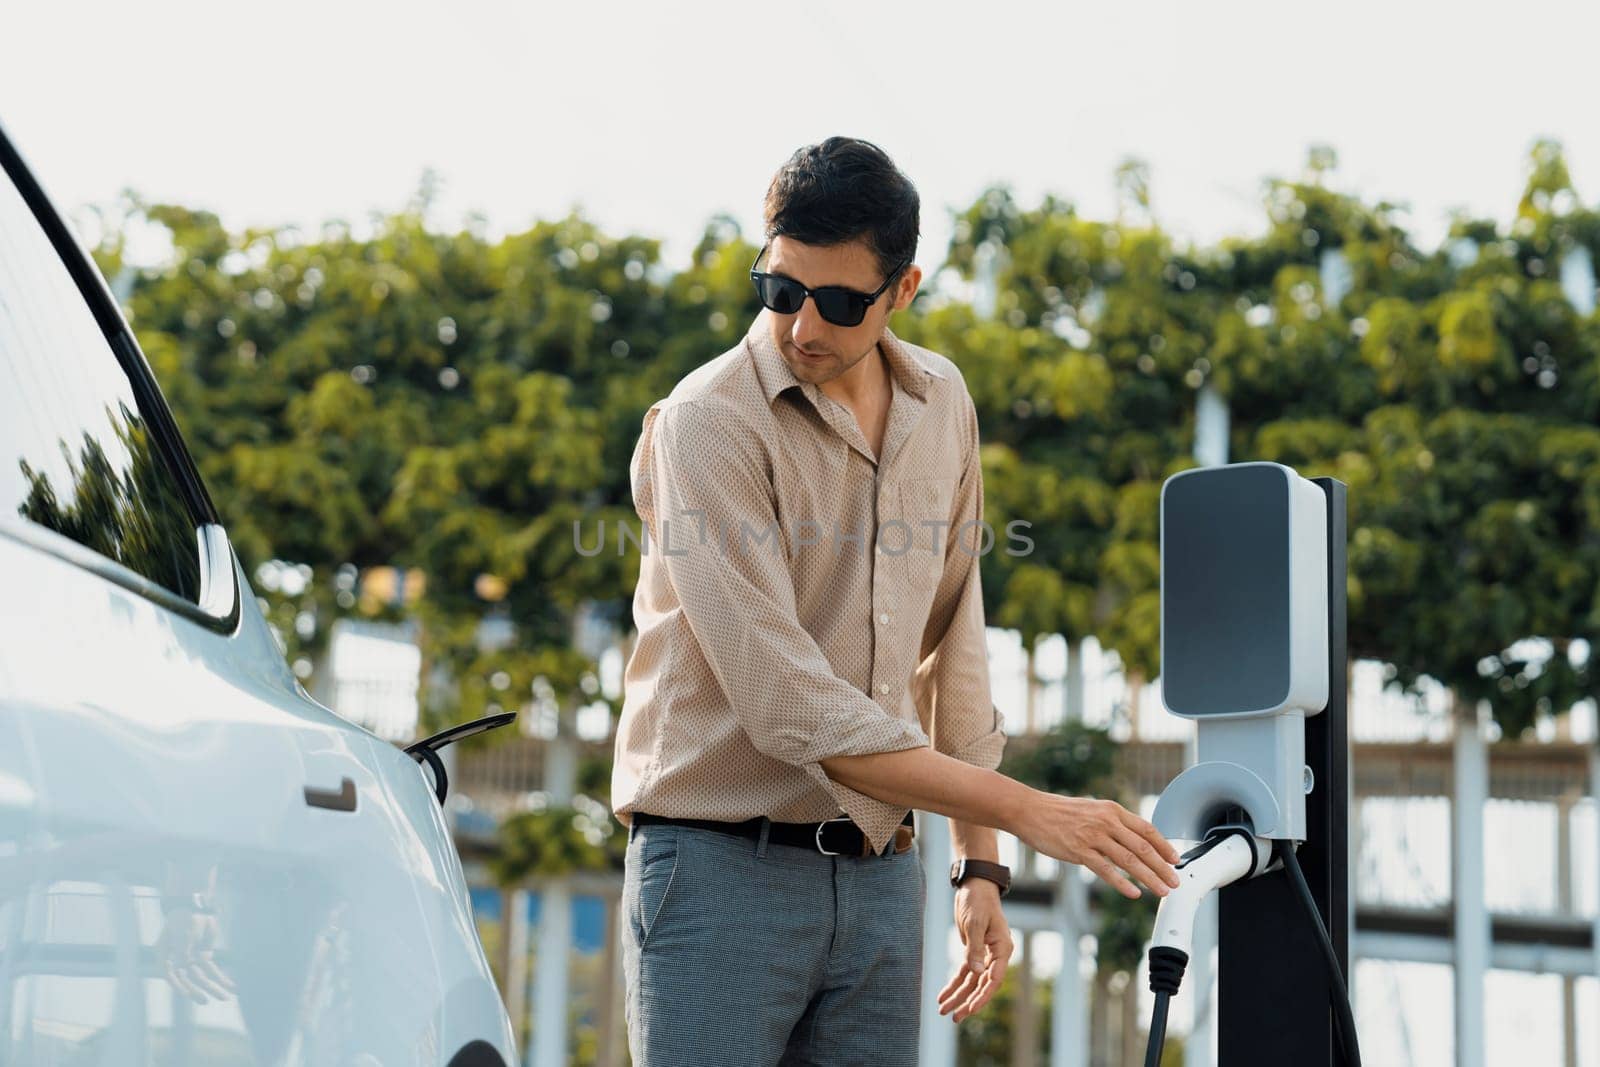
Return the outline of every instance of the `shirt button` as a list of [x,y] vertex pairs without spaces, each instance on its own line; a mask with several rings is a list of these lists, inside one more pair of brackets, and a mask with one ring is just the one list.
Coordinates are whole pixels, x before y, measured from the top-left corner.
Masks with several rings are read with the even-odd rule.
[[879,616],[879,622],[882,624],[888,624],[890,620],[889,614],[885,613],[881,613]]
[[879,690],[880,694],[887,695],[890,689],[889,683],[880,683]]

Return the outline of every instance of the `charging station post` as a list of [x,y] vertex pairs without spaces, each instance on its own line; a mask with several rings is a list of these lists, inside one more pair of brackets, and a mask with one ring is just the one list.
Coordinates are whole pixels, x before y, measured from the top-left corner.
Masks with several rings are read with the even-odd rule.
[[[1233,1067],[1291,1064],[1320,1067],[1338,1062],[1330,997],[1330,981],[1316,933],[1308,925],[1289,879],[1281,873],[1237,882],[1219,891],[1218,1062]],[[1334,478],[1311,479],[1327,496],[1328,699],[1326,709],[1305,719],[1305,758],[1311,777],[1306,803],[1306,834],[1297,856],[1331,940],[1342,974],[1349,976],[1348,765],[1346,538],[1346,485]]]
[[1280,463],[1252,462],[1181,471],[1164,482],[1161,501],[1161,697],[1167,711],[1196,723],[1196,758],[1161,794],[1151,820],[1170,839],[1197,842],[1176,865],[1181,883],[1159,906],[1149,951],[1151,991],[1156,994],[1145,1067],[1160,1065],[1169,1001],[1179,990],[1193,944],[1193,920],[1208,893],[1220,891],[1217,984],[1219,1061],[1228,1067],[1303,1066],[1360,1065],[1359,1041],[1348,997],[1348,715],[1347,711],[1346,486],[1335,479],[1307,480]]

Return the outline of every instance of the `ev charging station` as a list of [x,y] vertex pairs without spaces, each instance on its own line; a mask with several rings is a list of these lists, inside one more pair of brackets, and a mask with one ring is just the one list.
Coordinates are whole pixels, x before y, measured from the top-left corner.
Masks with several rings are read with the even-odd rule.
[[1157,803],[1152,822],[1169,839],[1195,843],[1178,866],[1181,884],[1160,903],[1150,953],[1151,989],[1157,993],[1147,1064],[1159,1063],[1169,999],[1179,988],[1190,950],[1196,912],[1210,891],[1219,889],[1218,1062],[1225,1067],[1291,1064],[1308,1067],[1360,1062],[1344,975],[1348,973],[1348,744],[1346,670],[1346,485],[1332,478],[1308,480],[1281,464],[1256,462],[1184,470],[1163,484],[1160,519],[1161,674],[1163,702],[1170,713],[1197,721],[1197,760],[1170,783]]

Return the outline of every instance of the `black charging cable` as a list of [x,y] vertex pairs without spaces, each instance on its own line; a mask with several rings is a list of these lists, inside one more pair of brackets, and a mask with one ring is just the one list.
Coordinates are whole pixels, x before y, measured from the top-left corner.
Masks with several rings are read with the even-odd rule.
[[1327,968],[1330,990],[1330,997],[1336,1024],[1335,1029],[1344,1053],[1345,1063],[1351,1067],[1360,1067],[1361,1061],[1358,1042],[1349,995],[1330,937],[1298,861],[1293,842],[1283,839],[1274,841],[1274,852],[1288,874],[1298,896],[1314,926]]
[[1165,946],[1151,948],[1149,955],[1150,986],[1155,995],[1155,1001],[1146,1052],[1145,1067],[1159,1067],[1165,1039],[1169,1000],[1179,989],[1189,956],[1181,950]]

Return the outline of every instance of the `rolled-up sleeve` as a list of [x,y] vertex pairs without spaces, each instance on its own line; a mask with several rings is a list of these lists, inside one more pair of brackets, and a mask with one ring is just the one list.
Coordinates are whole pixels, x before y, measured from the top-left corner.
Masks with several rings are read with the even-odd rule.
[[998,767],[1006,740],[1003,717],[993,702],[989,674],[980,565],[986,541],[991,552],[999,544],[982,531],[984,495],[976,411],[968,397],[964,430],[967,448],[941,576],[921,642],[920,658],[912,689],[921,721],[930,725],[933,746],[942,753],[988,770]]
[[650,540],[647,551],[665,572],[682,614],[741,727],[758,752],[800,768],[827,790],[881,849],[904,812],[829,780],[819,763],[834,756],[872,754],[929,745],[929,738],[917,723],[894,715],[836,673],[810,633],[800,624],[767,460],[758,435],[743,428],[737,412],[713,400],[691,399],[660,404],[647,411],[632,463],[633,500]]

